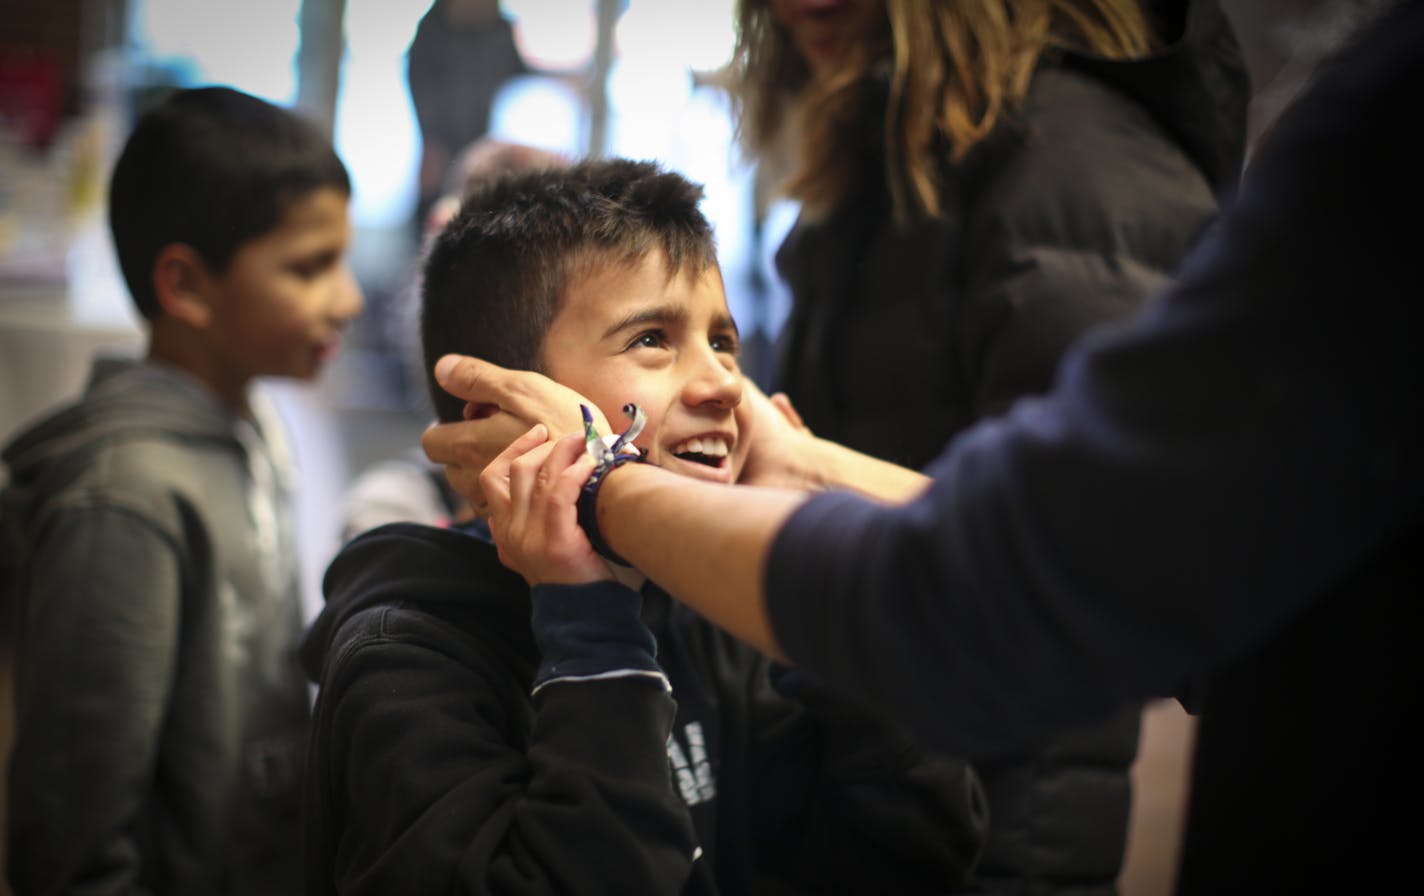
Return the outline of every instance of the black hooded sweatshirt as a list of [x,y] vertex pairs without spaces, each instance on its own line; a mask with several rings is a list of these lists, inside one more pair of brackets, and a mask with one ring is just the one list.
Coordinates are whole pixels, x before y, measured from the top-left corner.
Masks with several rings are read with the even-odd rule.
[[405,523],[379,527],[347,543],[326,572],[326,603],[302,647],[305,668],[319,686],[304,813],[309,893],[718,893],[951,892],[963,882],[983,842],[985,820],[976,776],[963,763],[930,755],[906,737],[742,645],[648,584],[638,592],[617,583],[532,589],[501,564],[481,524],[453,530]]

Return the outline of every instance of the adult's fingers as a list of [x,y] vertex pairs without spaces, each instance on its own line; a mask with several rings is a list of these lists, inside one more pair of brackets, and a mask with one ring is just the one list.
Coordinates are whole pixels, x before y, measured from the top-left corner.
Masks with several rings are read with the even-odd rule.
[[421,438],[422,448],[431,460],[445,467],[447,481],[476,508],[485,502],[478,476],[488,463],[511,443],[529,430],[530,425],[502,412],[481,419],[437,424],[426,429]]
[[786,393],[782,392],[776,392],[770,398],[771,402],[793,426],[800,430],[809,430]]
[[446,355],[435,364],[436,380],[451,394],[480,406],[493,406],[521,421],[525,427],[538,422],[544,423],[552,434],[559,435],[582,431],[582,420],[579,409],[580,404],[588,405],[593,412],[596,425],[601,433],[609,431],[607,421],[595,405],[577,392],[541,374],[530,371],[506,369],[482,360],[460,355]]
[[545,422],[541,420],[526,420],[501,411],[482,418],[435,424],[422,433],[422,447],[433,462],[444,464],[457,464],[481,468],[497,454],[536,423]]
[[509,375],[513,372],[481,359],[457,354],[448,354],[439,358],[434,367],[435,380],[449,393],[459,398],[478,404],[492,404],[503,408],[507,405]]

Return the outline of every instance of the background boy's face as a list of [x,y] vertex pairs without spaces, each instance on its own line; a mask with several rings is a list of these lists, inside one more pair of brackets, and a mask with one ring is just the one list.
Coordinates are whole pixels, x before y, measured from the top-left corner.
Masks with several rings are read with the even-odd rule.
[[546,334],[542,353],[545,371],[553,379],[580,392],[600,407],[614,431],[622,431],[629,422],[620,408],[635,401],[647,413],[647,425],[636,444],[647,451],[649,461],[687,476],[729,484],[738,478],[747,453],[734,412],[742,398],[742,377],[737,365],[737,330],[728,310],[719,273],[715,267],[699,272],[684,271],[669,282],[662,253],[654,252],[633,267],[601,266],[587,276],[576,278]]
[[225,272],[210,281],[213,322],[210,330],[216,350],[230,371],[243,377],[276,376],[312,379],[338,349],[342,329],[363,309],[362,295],[345,262],[350,233],[347,196],[335,188],[322,188],[290,202],[274,229],[239,246]]

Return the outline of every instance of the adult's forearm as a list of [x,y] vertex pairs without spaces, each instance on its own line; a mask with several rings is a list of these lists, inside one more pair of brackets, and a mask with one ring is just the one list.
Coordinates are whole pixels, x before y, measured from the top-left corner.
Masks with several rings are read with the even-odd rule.
[[932,481],[921,473],[853,450],[840,444],[817,438],[814,453],[818,465],[816,483],[822,489],[848,489],[875,500],[890,503],[902,503],[921,495]]
[[601,488],[597,507],[600,529],[611,546],[651,579],[716,624],[770,655],[781,656],[766,615],[763,580],[766,558],[772,542],[785,519],[806,499],[804,494],[779,489],[717,485],[684,478],[657,468],[635,464],[624,466],[610,475]]

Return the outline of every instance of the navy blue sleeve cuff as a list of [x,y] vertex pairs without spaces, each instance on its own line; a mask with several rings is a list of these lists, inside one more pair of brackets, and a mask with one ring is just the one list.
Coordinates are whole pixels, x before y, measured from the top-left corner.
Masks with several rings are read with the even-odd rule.
[[627,677],[646,677],[667,691],[671,690],[665,674],[656,661],[656,639],[640,617],[642,595],[620,583],[608,581],[581,585],[538,585],[531,590],[533,636],[543,658],[533,683],[533,693],[554,682],[585,681]]

